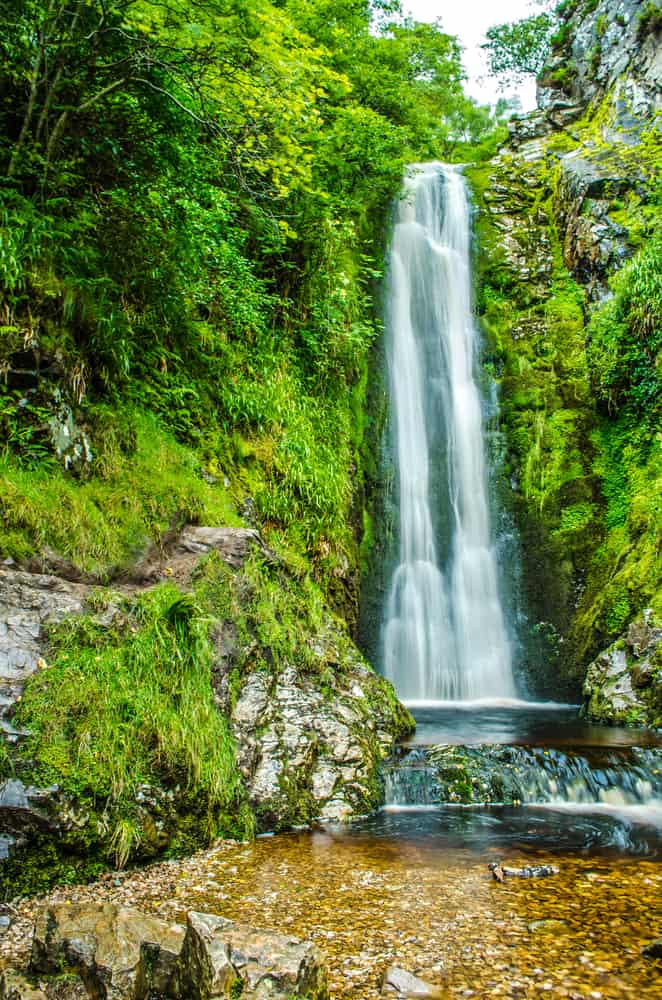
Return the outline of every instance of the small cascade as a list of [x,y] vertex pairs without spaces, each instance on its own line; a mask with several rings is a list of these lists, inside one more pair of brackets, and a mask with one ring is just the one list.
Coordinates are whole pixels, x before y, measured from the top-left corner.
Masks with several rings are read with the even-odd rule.
[[476,805],[494,804],[614,807],[646,806],[653,812],[662,810],[662,749],[613,749],[588,752],[564,751],[539,747],[505,746],[440,746],[414,750],[400,749],[385,768],[386,806],[401,806],[457,804]]
[[434,807],[439,803],[441,794],[438,772],[435,767],[429,764],[425,752],[421,750],[412,750],[385,767],[383,773],[385,800],[387,807],[405,807],[409,808]]

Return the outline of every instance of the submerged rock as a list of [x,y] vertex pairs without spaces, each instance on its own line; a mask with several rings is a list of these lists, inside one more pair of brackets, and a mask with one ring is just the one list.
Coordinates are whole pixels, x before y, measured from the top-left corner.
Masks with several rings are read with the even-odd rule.
[[662,937],[661,937],[651,942],[642,949],[642,953],[645,957],[662,960]]
[[[649,797],[662,797],[662,748],[609,748],[580,751],[575,749],[561,750],[551,748],[484,744],[467,747],[442,745],[415,751],[417,764],[425,763],[425,771],[430,773],[429,788],[432,795],[424,804],[446,803],[515,805],[561,801],[589,802],[612,801],[615,795],[620,803],[641,804]],[[406,773],[408,756],[391,758],[386,768],[396,768],[403,763]],[[397,804],[412,804],[405,783]],[[391,780],[389,787],[399,787]]]
[[428,998],[432,999],[441,997],[440,990],[403,969],[393,966],[386,970],[382,984],[382,993],[387,996],[395,996],[401,998]]
[[497,862],[491,862],[488,866],[493,876],[496,881],[503,882],[505,878],[509,877],[529,879],[530,878],[544,878],[559,874],[560,869],[556,866],[552,865],[540,865],[517,867],[504,866]]

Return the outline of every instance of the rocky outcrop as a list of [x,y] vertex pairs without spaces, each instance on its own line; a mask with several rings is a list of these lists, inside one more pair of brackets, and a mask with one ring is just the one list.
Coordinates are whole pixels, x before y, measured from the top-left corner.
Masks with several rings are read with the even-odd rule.
[[215,551],[229,567],[240,569],[253,551],[258,551],[267,562],[278,562],[277,555],[265,545],[257,530],[249,528],[210,527],[188,525],[162,546],[154,548],[125,575],[124,582],[136,585],[147,585],[156,583],[164,579],[169,579],[183,586],[189,586],[193,574],[202,557]]
[[212,914],[189,912],[186,925],[168,922],[134,909],[107,903],[45,905],[36,917],[29,970],[25,974],[6,970],[0,979],[0,1000],[82,1000],[89,997],[95,1000],[208,1000],[240,996],[245,1000],[328,1000],[327,977],[320,952],[313,944],[272,931],[239,924]]
[[[376,774],[381,760],[393,747],[394,733],[410,729],[409,719],[394,699],[387,698],[384,682],[374,674],[357,653],[349,663],[335,647],[337,674],[330,673],[325,691],[316,678],[301,676],[292,665],[273,675],[258,671],[248,674],[230,717],[238,748],[239,766],[261,829],[281,828],[308,820],[341,821],[376,808],[382,797]],[[328,659],[335,642],[332,630],[327,636],[316,639],[320,655]]]
[[652,614],[648,609],[641,618],[632,623],[624,635],[600,654],[588,667],[584,684],[585,707],[584,712],[589,718],[603,722],[621,722],[662,726],[662,628],[654,622]]
[[615,155],[612,151],[582,147],[561,157],[557,190],[558,215],[564,237],[563,244],[564,262],[571,273],[584,286],[589,302],[599,301],[609,294],[608,280],[632,254],[627,228],[614,220],[610,214],[611,206],[624,195],[639,188],[640,196],[645,197],[645,179]]
[[659,44],[662,33],[662,18],[657,0],[603,0],[599,3],[590,3],[585,0],[575,0],[565,5],[564,18],[550,60],[538,84],[537,99],[539,107],[548,113],[557,113],[573,105],[585,106],[595,102],[611,89],[621,125],[638,129],[649,114],[662,107],[662,49]]
[[[72,615],[91,614],[95,627],[108,628],[120,635],[131,626],[132,601],[148,588],[166,580],[184,590],[195,590],[197,575],[206,556],[220,557],[229,591],[219,598],[211,631],[215,653],[211,678],[217,709],[228,718],[237,749],[237,764],[260,830],[272,830],[315,821],[342,820],[374,809],[382,800],[377,771],[382,758],[390,752],[397,737],[414,725],[388,685],[373,673],[338,622],[329,614],[313,629],[304,630],[292,647],[292,662],[279,662],[257,633],[260,622],[233,619],[226,602],[232,599],[237,616],[257,585],[242,576],[242,569],[252,555],[287,588],[290,584],[287,571],[255,530],[188,526],[149,553],[100,598],[92,581],[71,581],[54,574],[5,568],[0,573],[0,603],[5,612],[0,651],[5,650],[6,729],[10,738],[18,741],[22,735],[10,716],[27,678],[38,669],[47,670],[49,627]],[[95,806],[58,786],[38,787],[23,778],[32,772],[24,760],[20,777],[9,776],[0,787],[0,849],[5,856],[44,837],[54,839],[65,850],[88,854],[94,844],[105,850],[112,825],[112,807],[97,798]],[[183,813],[188,807],[185,788],[160,785],[157,780],[133,789],[132,819],[140,833],[133,852],[141,858],[154,857],[176,838]],[[35,570],[56,568],[57,557],[46,552]]]
[[[646,381],[647,407],[655,407],[655,341],[642,347],[642,335],[632,335],[632,360],[627,325],[617,348],[619,315],[609,304],[619,286],[613,279],[635,254],[643,252],[657,224],[656,193],[660,167],[660,76],[662,69],[662,14],[658,3],[639,0],[571,0],[564,5],[550,63],[539,82],[540,110],[510,123],[510,142],[490,164],[467,169],[479,204],[481,307],[492,371],[500,385],[501,429],[505,440],[503,505],[512,507],[521,538],[523,604],[529,617],[519,634],[532,690],[557,698],[577,698],[587,666],[645,605],[659,606],[654,512],[636,522],[633,499],[639,481],[654,483],[655,445],[641,443],[625,456],[616,419],[628,417],[633,427],[641,423],[638,398],[623,385],[616,403],[605,387],[617,369]],[[617,503],[629,542],[619,537],[612,512]],[[612,680],[623,673],[616,654],[610,668]],[[632,709],[639,695],[619,690]]]
[[239,924],[215,915],[192,912],[188,914],[185,940],[178,965],[175,995],[196,1000],[237,995],[252,1000],[304,998],[308,1000],[328,1000],[327,980],[318,949],[310,943],[270,931],[265,931]]
[[87,586],[66,580],[52,574],[28,573],[5,567],[0,569],[0,724],[9,738],[13,741],[20,736],[10,722],[14,704],[21,693],[26,680],[37,669],[45,654],[45,634],[48,626],[69,616],[82,613],[91,589]]

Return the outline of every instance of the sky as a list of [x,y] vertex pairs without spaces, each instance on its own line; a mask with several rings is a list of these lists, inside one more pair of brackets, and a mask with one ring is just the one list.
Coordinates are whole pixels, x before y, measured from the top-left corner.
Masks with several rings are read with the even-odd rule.
[[[504,92],[499,90],[497,81],[487,76],[486,66],[480,46],[485,40],[485,32],[491,25],[516,20],[536,13],[540,10],[531,4],[531,0],[404,0],[402,7],[418,21],[432,21],[441,18],[443,30],[458,37],[465,49],[464,64],[469,76],[466,87],[467,92],[482,103],[495,103],[500,96],[511,97],[515,91],[513,87]],[[523,111],[535,108],[535,81],[527,81],[516,90],[522,102]]]

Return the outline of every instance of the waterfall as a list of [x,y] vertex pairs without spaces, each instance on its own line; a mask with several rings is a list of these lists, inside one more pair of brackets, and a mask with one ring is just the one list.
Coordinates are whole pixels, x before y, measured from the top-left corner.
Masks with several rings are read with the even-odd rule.
[[386,317],[388,362],[399,515],[399,562],[394,571],[386,607],[384,630],[384,671],[404,700],[464,700],[482,698],[509,698],[515,696],[510,649],[499,593],[496,557],[491,535],[480,393],[473,373],[479,339],[472,311],[470,256],[470,208],[462,175],[452,166],[434,163],[410,167],[397,208],[390,254]]

